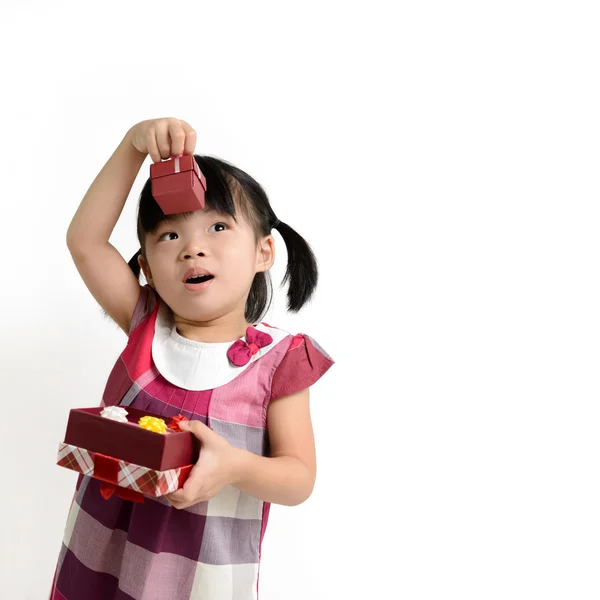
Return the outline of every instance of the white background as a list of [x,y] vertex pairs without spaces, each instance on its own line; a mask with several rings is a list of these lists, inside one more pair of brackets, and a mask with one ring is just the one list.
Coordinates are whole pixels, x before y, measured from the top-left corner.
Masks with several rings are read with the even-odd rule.
[[[261,577],[261,600],[400,599],[596,599],[600,597],[598,384],[600,287],[598,282],[599,16],[594,2],[214,2],[20,2],[1,14],[0,273],[0,377],[3,420],[0,440],[3,464],[0,597],[15,600],[46,599],[76,476],[54,464],[70,407],[98,404],[109,372],[125,342],[125,335],[103,317],[78,275],[64,242],[68,224],[89,185],[131,125],[149,117],[175,116],[189,121],[198,131],[197,153],[217,155],[248,171],[265,187],[276,213],[311,242],[320,263],[321,281],[314,301],[298,315],[286,315],[283,290],[267,320],[287,330],[308,332],[336,359],[336,365],[311,391],[319,463],[317,486],[308,502],[293,508],[273,506],[265,540]],[[128,260],[136,250],[135,205],[151,161],[147,158],[111,240]],[[287,256],[277,233],[276,285],[281,281]]]

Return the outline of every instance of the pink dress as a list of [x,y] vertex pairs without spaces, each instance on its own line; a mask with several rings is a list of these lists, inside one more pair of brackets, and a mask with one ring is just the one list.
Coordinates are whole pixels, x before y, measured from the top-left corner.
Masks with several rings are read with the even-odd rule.
[[[181,510],[171,507],[165,499],[146,497],[143,504],[130,502],[114,495],[106,501],[101,495],[99,481],[82,475],[78,479],[75,495],[68,517],[50,600],[257,600],[261,546],[271,505],[228,485],[212,499]],[[265,456],[270,455],[266,422],[267,408],[270,401],[312,386],[334,363],[330,356],[307,334],[293,335],[264,323],[253,325],[256,329],[272,336],[272,343],[259,349],[244,366],[235,366],[226,355],[232,343],[203,343],[183,338],[176,330],[170,310],[151,287],[144,286],[133,316],[127,345],[111,371],[103,396],[102,405],[130,406],[171,417],[181,413],[191,419],[199,419],[235,446]]]

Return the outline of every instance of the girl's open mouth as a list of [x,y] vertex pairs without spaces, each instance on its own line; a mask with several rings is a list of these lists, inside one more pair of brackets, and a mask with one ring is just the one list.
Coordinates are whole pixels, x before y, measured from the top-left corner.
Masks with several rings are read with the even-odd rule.
[[205,289],[210,286],[210,284],[215,277],[211,275],[204,275],[202,276],[197,276],[188,278],[184,283],[185,287],[190,291],[200,291]]

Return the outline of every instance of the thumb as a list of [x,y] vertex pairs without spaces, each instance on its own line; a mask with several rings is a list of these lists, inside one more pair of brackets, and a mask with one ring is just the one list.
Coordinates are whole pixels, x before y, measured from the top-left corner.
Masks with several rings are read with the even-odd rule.
[[214,433],[211,429],[199,420],[192,420],[188,421],[181,421],[179,424],[180,429],[183,431],[188,431],[191,433],[201,441],[209,437]]

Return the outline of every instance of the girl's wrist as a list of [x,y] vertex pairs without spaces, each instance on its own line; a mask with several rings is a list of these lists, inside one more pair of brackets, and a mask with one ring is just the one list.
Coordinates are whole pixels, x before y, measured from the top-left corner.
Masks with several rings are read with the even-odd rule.
[[243,480],[244,474],[248,471],[246,466],[248,458],[249,451],[235,447],[232,447],[232,454],[230,478],[232,486],[238,484]]
[[134,125],[127,131],[123,139],[121,144],[125,146],[129,150],[131,151],[134,156],[145,159],[148,154],[147,152],[142,152],[138,150],[135,146],[133,142],[134,129],[136,126]]

